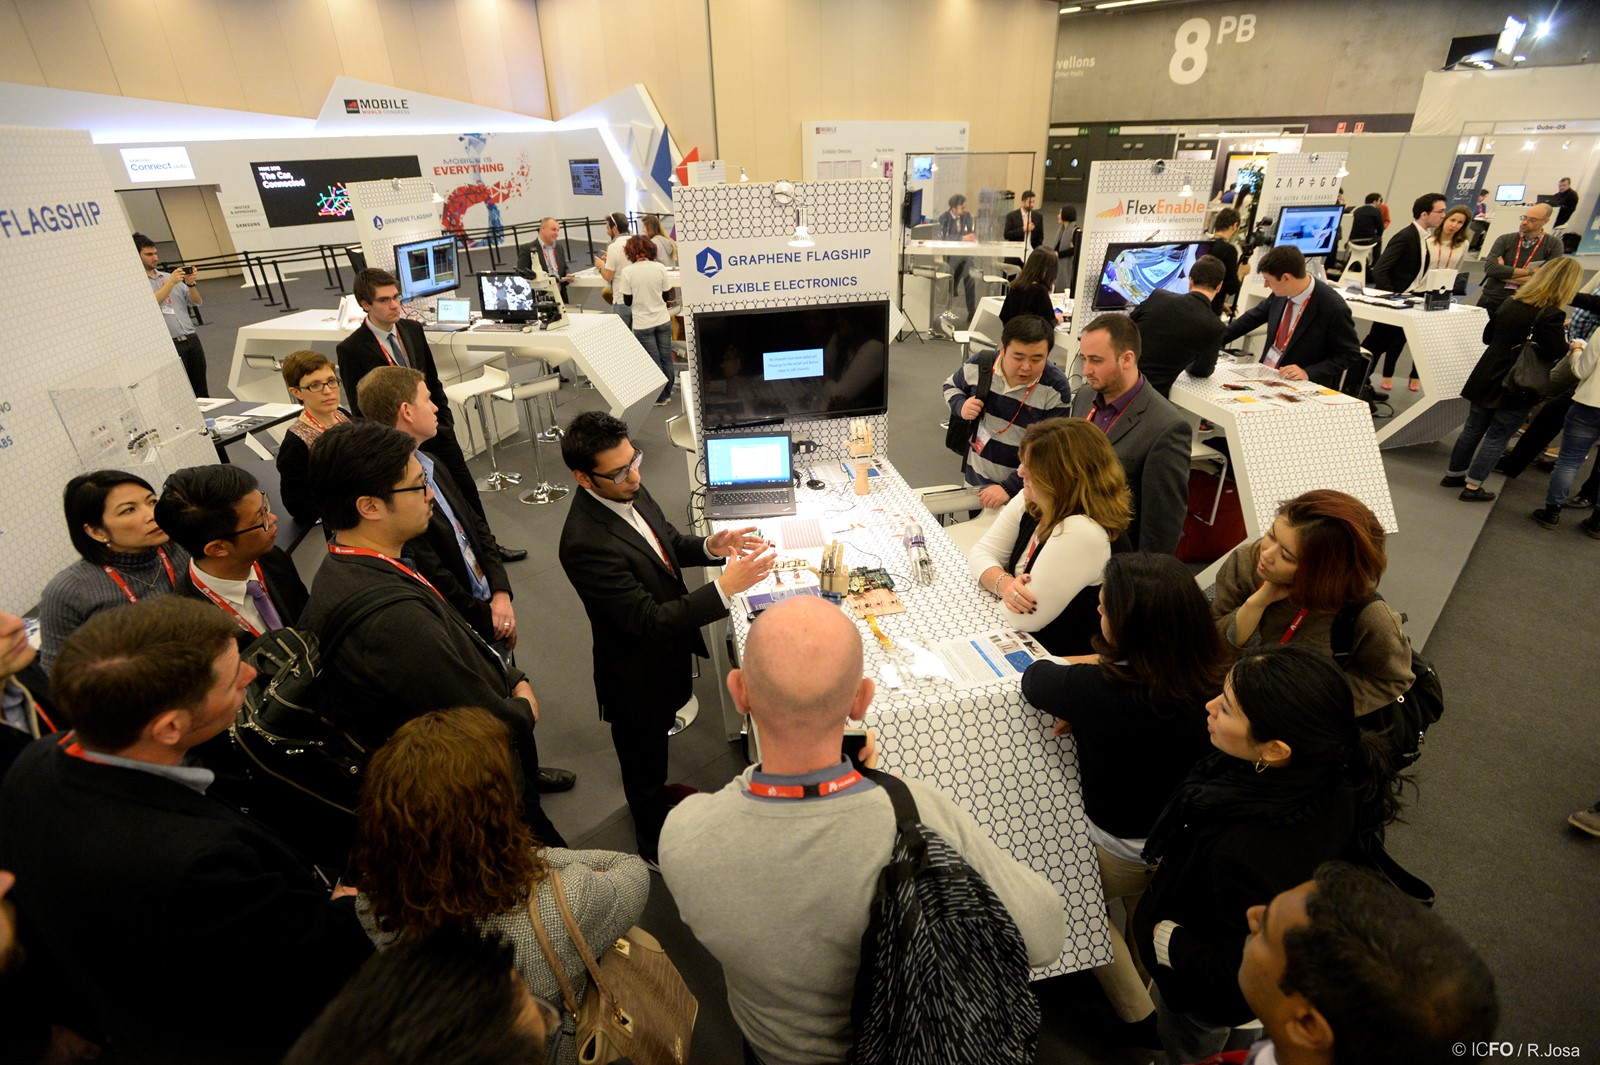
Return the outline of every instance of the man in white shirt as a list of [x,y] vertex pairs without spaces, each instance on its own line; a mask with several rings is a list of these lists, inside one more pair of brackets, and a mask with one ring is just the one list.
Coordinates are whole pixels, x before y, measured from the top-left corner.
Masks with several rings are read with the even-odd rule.
[[141,233],[134,233],[133,238],[155,297],[192,389],[197,397],[209,396],[206,355],[189,313],[190,307],[198,307],[204,302],[192,267],[182,267],[170,273],[158,270],[160,254],[155,241]]
[[[691,659],[709,656],[700,628],[726,616],[730,597],[755,585],[769,573],[776,553],[750,534],[755,529],[723,530],[709,537],[687,536],[670,523],[644,486],[639,472],[644,454],[629,440],[627,424],[603,411],[580,413],[565,429],[561,452],[581,491],[575,491],[558,547],[561,564],[584,606],[592,627],[594,679],[600,717],[610,724],[641,857],[655,862],[660,830],[671,802],[690,791],[668,783],[667,737],[677,713],[692,696]],[[725,567],[715,580],[690,590],[683,571],[718,565]]]
[[628,263],[624,250],[627,239],[630,235],[626,215],[620,212],[614,212],[606,215],[606,230],[609,243],[605,253],[595,258],[595,266],[606,282],[613,285],[613,310],[624,318],[631,325],[631,310],[615,291],[614,284],[616,276]]

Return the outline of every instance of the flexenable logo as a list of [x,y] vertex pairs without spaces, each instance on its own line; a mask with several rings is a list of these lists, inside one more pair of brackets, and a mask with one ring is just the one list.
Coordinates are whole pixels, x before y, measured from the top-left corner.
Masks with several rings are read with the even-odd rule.
[[696,270],[707,278],[715,277],[722,269],[722,256],[713,249],[708,247],[701,251],[696,258]]
[[1095,216],[1098,218],[1114,218],[1123,216],[1125,212],[1123,201],[1119,199],[1113,207],[1100,212]]

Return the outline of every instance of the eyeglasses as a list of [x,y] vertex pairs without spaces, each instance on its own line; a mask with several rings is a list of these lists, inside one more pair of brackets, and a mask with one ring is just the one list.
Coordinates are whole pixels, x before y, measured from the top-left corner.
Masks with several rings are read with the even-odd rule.
[[615,484],[621,485],[625,482],[629,474],[640,469],[645,454],[643,450],[636,448],[634,456],[628,465],[613,473],[604,473],[592,472],[591,477],[608,480]]
[[258,531],[268,531],[271,512],[269,495],[263,491],[262,496],[261,520],[257,524],[224,535],[219,539],[229,539]]
[[390,495],[413,492],[424,492],[429,490],[431,485],[425,480],[421,484],[413,486],[395,488],[391,490]]
[[330,388],[336,391],[340,390],[340,383],[337,377],[333,377],[319,382],[304,383],[298,387],[303,390],[319,394]]

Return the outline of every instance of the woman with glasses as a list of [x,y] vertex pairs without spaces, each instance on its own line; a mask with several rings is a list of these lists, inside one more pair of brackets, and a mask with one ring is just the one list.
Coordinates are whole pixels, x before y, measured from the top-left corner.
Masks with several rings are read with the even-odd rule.
[[326,429],[351,419],[340,407],[341,396],[338,375],[327,357],[315,351],[299,350],[286,357],[280,370],[291,397],[303,406],[301,416],[290,424],[282,442],[276,463],[280,478],[280,493],[284,506],[299,523],[310,524],[321,518],[306,480],[311,448]]
[[[416,942],[443,928],[496,933],[515,945],[515,968],[533,995],[552,1004],[562,1002],[562,988],[542,947],[531,915],[536,912],[564,976],[581,1004],[588,978],[584,962],[568,934],[556,897],[559,889],[587,945],[597,958],[638,921],[649,895],[649,871],[640,857],[609,851],[577,851],[543,845],[524,822],[506,726],[485,709],[462,707],[427,713],[402,725],[373,757],[366,771],[357,810],[357,833],[350,859],[350,881],[361,889],[356,908],[379,950],[401,941]],[[553,1065],[574,1065],[578,1055],[573,1040],[563,1034],[547,1058]]]
[[63,642],[88,619],[105,610],[174,593],[188,567],[190,556],[161,529],[155,518],[156,495],[150,484],[140,477],[117,470],[101,470],[71,478],[64,491],[63,504],[70,541],[81,557],[54,576],[42,592],[40,605],[41,665],[48,671]]

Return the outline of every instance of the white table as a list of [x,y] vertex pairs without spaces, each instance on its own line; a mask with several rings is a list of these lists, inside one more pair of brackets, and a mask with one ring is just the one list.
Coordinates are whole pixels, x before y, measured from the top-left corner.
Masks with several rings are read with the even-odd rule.
[[[572,273],[572,278],[567,284],[567,295],[569,303],[573,306],[588,311],[610,312],[610,304],[600,298],[600,293],[611,283],[606,280],[597,268],[592,266]],[[669,268],[668,274],[674,288],[678,287],[681,279],[680,270],[676,268]]]
[[[1050,879],[1061,892],[1068,917],[1064,954],[1051,968],[1035,972],[1037,979],[1111,962],[1103,893],[1094,852],[1087,835],[1075,749],[1071,736],[1051,737],[1049,716],[1026,705],[1016,680],[960,692],[943,680],[911,680],[908,687],[891,691],[881,678],[888,657],[864,624],[857,622],[864,643],[866,673],[880,681],[867,721],[879,733],[884,769],[918,778],[939,787],[979,821],[999,845]],[[880,617],[879,625],[891,640],[911,640],[927,648],[942,640],[1002,627],[998,601],[978,589],[961,553],[886,459],[867,496],[856,497],[837,462],[818,457],[813,465],[837,483],[822,491],[799,488],[799,516],[819,519],[825,540],[844,540],[848,565],[884,566],[893,576],[907,613]],[[930,587],[912,584],[901,538],[908,520],[921,524],[937,577]],[[742,610],[736,609],[731,623],[736,648],[743,648],[750,626]],[[766,536],[781,536],[781,518],[758,522]],[[722,522],[721,527],[743,526],[750,522]]]
[[[1420,391],[1418,400],[1377,429],[1376,436],[1381,447],[1390,448],[1440,440],[1463,424],[1470,404],[1458,394],[1484,350],[1482,335],[1488,316],[1482,308],[1453,303],[1448,310],[1427,312],[1418,305],[1410,308],[1385,307],[1354,299],[1340,290],[1357,322],[1392,324],[1404,329],[1412,359],[1418,371]],[[1253,276],[1241,289],[1239,312],[1270,294]],[[1265,327],[1252,336],[1265,337]]]
[[[1240,376],[1233,363],[1224,356],[1210,378],[1198,379],[1182,372],[1169,392],[1172,403],[1208,421],[1226,435],[1248,540],[1259,537],[1271,523],[1281,503],[1312,489],[1331,488],[1353,495],[1369,507],[1388,533],[1399,531],[1385,469],[1366,403],[1345,397],[1331,406],[1307,397],[1287,408],[1239,404],[1239,397],[1270,394],[1257,379]],[[1203,588],[1213,583],[1225,556],[1196,578]],[[1249,383],[1253,390],[1241,393],[1223,387],[1225,383]]]

